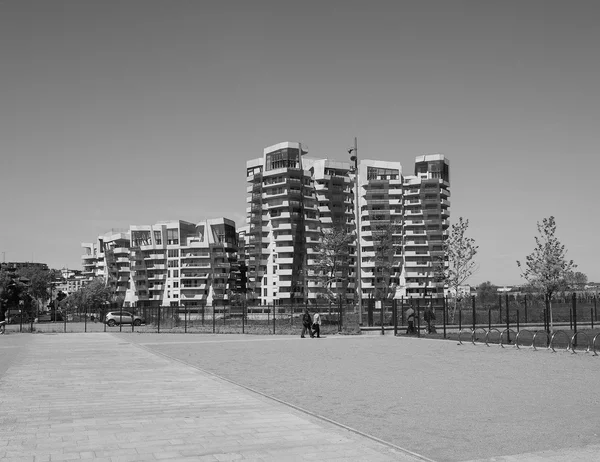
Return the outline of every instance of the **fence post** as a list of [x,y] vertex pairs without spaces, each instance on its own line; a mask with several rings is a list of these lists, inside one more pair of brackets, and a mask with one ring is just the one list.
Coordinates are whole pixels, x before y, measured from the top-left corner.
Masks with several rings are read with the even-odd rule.
[[416,299],[417,311],[417,337],[420,337],[420,299],[418,298]]
[[595,295],[594,298],[594,318],[596,322],[598,320],[597,315],[597,295]]
[[489,307],[488,310],[488,330],[491,330],[491,307]]
[[242,332],[244,335],[245,331],[245,306],[246,304],[244,300],[242,303]]
[[87,333],[87,322],[88,308],[86,303],[84,314],[84,332]]
[[160,333],[160,329],[161,313],[161,309],[159,304],[158,309],[157,325],[157,329],[158,333]]
[[385,335],[384,321],[385,301],[387,300],[383,299],[385,300],[381,300],[380,320],[381,324],[381,335]]
[[498,308],[499,316],[498,323],[501,324],[502,322],[502,297],[499,293],[498,298]]
[[476,326],[476,311],[475,296],[472,296],[472,320],[473,330],[475,330]]
[[[67,310],[64,310],[63,323],[64,321],[64,331],[66,334],[67,330],[67,314],[68,316]],[[21,328],[22,326],[22,315],[21,316]],[[22,309],[21,312],[22,313]]]
[[549,337],[550,333],[550,328],[549,309],[549,305],[550,301],[548,296],[546,294],[545,297],[545,328],[548,335]]
[[188,306],[186,303],[185,307],[184,318],[184,333],[187,333],[187,328],[188,310]]
[[569,324],[570,330],[573,330],[573,310],[572,306],[570,307],[569,308]]
[[591,328],[593,331],[594,327],[594,323],[593,308],[590,307],[590,314]]
[[216,328],[216,319],[215,306],[213,305],[211,305],[212,311],[212,319],[213,323],[212,327],[213,333],[214,335]]
[[509,298],[508,293],[505,293],[506,316],[507,336],[507,343],[510,343],[510,333],[509,308]]
[[528,322],[527,302],[527,297],[525,294],[524,299],[524,323],[527,324]]
[[204,300],[202,300],[202,309],[201,314],[202,326],[204,326],[205,316],[205,311],[206,301]]
[[[574,291],[572,294],[572,300],[573,320],[573,326],[574,334],[578,333],[577,332],[577,301],[576,294]],[[576,336],[572,346],[574,350],[575,349],[577,345],[577,340]]]
[[462,310],[463,309],[459,308],[459,333],[462,329]]
[[516,317],[517,332],[521,331],[520,330],[520,326],[519,313],[519,309],[517,309],[516,311],[517,319]]
[[276,315],[275,304],[274,302],[272,306],[273,312],[273,335],[275,335],[276,331]]
[[443,300],[443,331],[444,339],[448,338],[447,337],[446,333],[447,315],[447,299],[444,295]]
[[392,304],[393,311],[392,316],[393,316],[394,332],[394,336],[397,336],[398,331],[397,312],[397,300],[395,299],[393,299]]

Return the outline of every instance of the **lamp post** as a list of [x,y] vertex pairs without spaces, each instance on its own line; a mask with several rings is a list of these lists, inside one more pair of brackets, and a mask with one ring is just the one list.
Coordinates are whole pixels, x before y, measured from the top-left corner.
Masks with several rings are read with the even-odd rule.
[[356,237],[356,264],[355,279],[357,287],[357,308],[359,321],[359,325],[362,326],[362,306],[361,261],[361,240],[360,235],[361,229],[359,197],[358,153],[357,146],[357,139],[355,136],[354,141],[354,147],[349,149],[348,152],[350,155],[350,160],[354,162],[355,186],[355,215]]

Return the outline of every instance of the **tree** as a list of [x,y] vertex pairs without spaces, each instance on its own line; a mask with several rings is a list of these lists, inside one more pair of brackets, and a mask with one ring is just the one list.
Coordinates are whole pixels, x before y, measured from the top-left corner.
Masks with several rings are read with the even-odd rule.
[[498,295],[498,291],[497,293],[498,286],[494,285],[489,280],[480,284],[476,288],[477,299],[480,305],[482,306],[486,304],[492,304],[496,302]]
[[437,266],[437,279],[444,282],[454,293],[454,298],[452,318],[453,323],[456,310],[459,293],[459,287],[467,281],[474,273],[479,266],[473,260],[478,251],[478,247],[475,243],[474,239],[466,236],[470,220],[460,217],[458,223],[453,224],[449,236],[444,240],[442,260]]
[[62,301],[61,304],[75,308],[76,307],[79,312],[101,312],[101,317],[106,306],[113,300],[113,294],[110,288],[106,286],[106,283],[102,277],[97,277],[75,292]]
[[584,290],[588,282],[588,277],[583,273],[578,271],[576,272],[571,271],[566,274],[565,279],[569,289],[576,290],[580,290],[580,291]]
[[322,229],[319,241],[315,248],[316,252],[314,259],[314,266],[312,274],[314,279],[323,290],[322,296],[329,302],[334,303],[341,298],[348,285],[348,280],[350,269],[350,244],[353,242],[354,236],[341,226],[336,226],[338,227]]
[[372,231],[373,243],[375,254],[375,298],[379,300],[386,300],[393,297],[397,288],[402,267],[401,258],[401,230],[397,224],[392,222],[376,226]]
[[17,272],[20,277],[25,278],[29,280],[28,289],[29,294],[36,299],[44,300],[48,299],[50,286],[55,277],[55,270],[42,269],[38,267],[31,266],[27,266],[18,269]]
[[556,231],[555,217],[551,216],[536,224],[539,235],[535,237],[536,246],[533,252],[527,256],[524,264],[517,260],[517,264],[521,271],[521,276],[533,286],[543,293],[546,298],[549,309],[549,323],[551,331],[553,331],[552,308],[552,296],[557,292],[565,287],[568,274],[576,267],[572,260],[567,260],[565,247],[555,235]]

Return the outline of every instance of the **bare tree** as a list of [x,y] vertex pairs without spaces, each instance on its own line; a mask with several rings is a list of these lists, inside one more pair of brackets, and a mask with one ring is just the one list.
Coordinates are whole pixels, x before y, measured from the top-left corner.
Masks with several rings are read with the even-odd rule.
[[460,217],[458,223],[453,224],[451,228],[450,234],[445,240],[443,244],[443,253],[440,260],[436,266],[437,279],[444,282],[454,293],[454,301],[451,322],[454,321],[459,293],[459,287],[465,283],[474,273],[478,267],[474,260],[474,258],[478,251],[478,247],[475,243],[474,239],[466,236],[470,220]]
[[549,312],[549,322],[551,331],[553,331],[552,308],[551,298],[554,294],[565,287],[567,275],[576,267],[572,260],[567,260],[565,247],[555,235],[556,231],[555,217],[551,216],[536,224],[539,235],[535,237],[536,246],[533,252],[527,256],[524,264],[517,260],[517,264],[521,271],[521,276],[537,289],[544,294],[548,302]]
[[330,302],[335,303],[336,300],[341,298],[348,285],[348,281],[350,269],[350,244],[354,241],[354,236],[342,227],[333,227],[335,228],[322,229],[319,242],[315,248],[316,252],[314,259],[314,264],[311,275],[314,279],[323,290],[323,297]]

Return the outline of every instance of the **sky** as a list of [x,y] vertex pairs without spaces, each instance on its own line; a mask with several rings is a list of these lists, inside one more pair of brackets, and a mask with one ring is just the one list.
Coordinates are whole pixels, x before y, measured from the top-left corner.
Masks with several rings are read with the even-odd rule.
[[246,202],[246,161],[261,156],[265,147],[284,141],[299,141],[308,146],[309,156],[345,160],[357,136],[359,158],[401,161],[404,174],[413,174],[415,156],[442,152],[451,162],[451,223],[462,217],[469,220],[468,234],[479,245],[478,270],[468,283],[522,284],[517,262],[534,250],[537,221],[555,216],[558,236],[579,268],[592,281],[600,281],[597,237],[600,224],[598,184],[600,133],[600,3],[593,1],[484,0],[341,1],[61,0],[0,0],[0,251],[4,261],[37,261],[55,268],[81,269],[82,242],[91,242],[109,230],[173,219],[192,221],[224,216],[244,225]]

